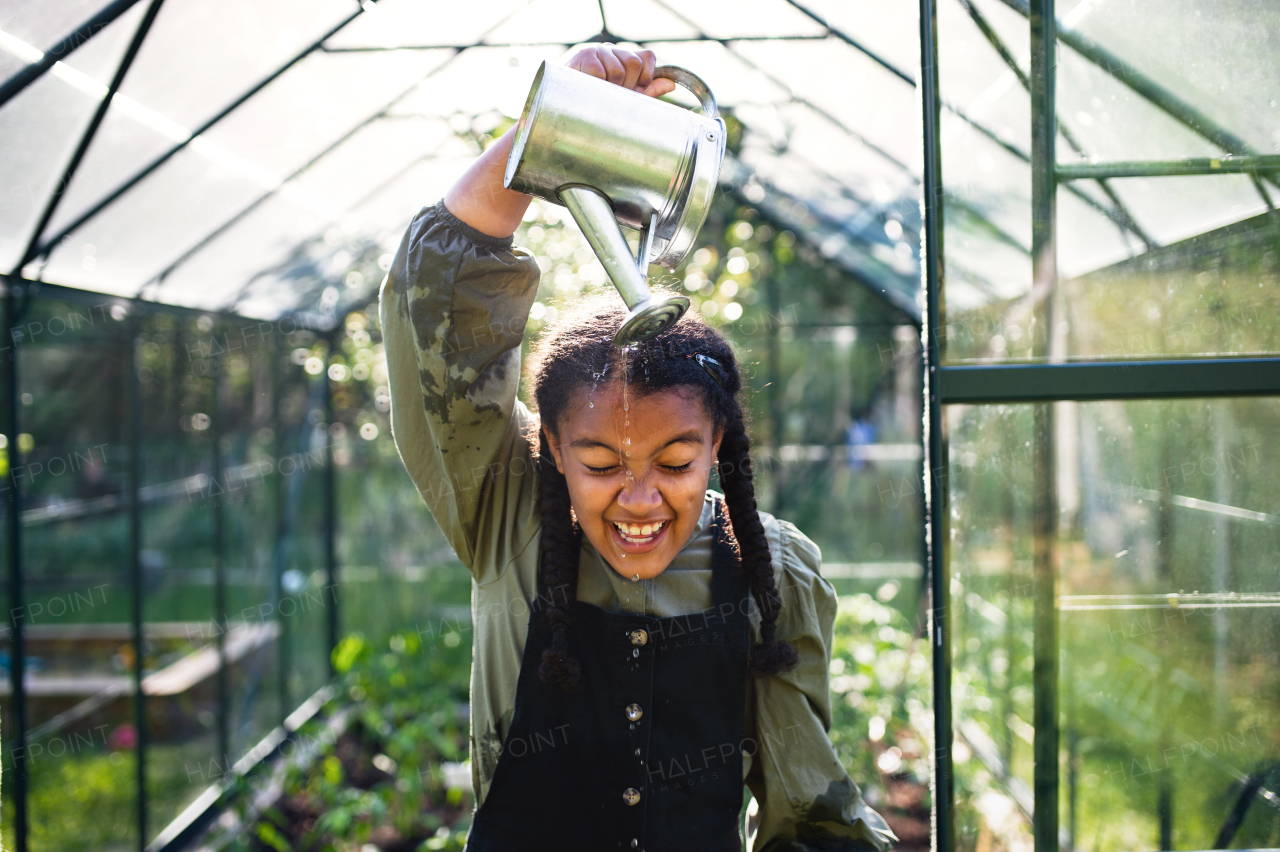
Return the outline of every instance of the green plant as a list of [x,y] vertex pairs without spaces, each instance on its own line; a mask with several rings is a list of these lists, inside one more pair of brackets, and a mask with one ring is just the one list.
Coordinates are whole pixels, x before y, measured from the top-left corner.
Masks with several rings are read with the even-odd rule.
[[[445,761],[462,762],[466,757],[466,718],[464,712],[471,663],[469,643],[447,640],[425,643],[416,631],[399,631],[377,645],[356,632],[345,637],[334,651],[333,661],[352,722],[333,748],[309,765],[293,769],[285,776],[282,798],[253,824],[245,849],[343,852],[371,845],[381,849],[461,850],[470,814],[469,792],[448,786],[440,764]],[[322,736],[323,724],[316,721],[299,732],[301,739]]]
[[842,596],[833,633],[832,673],[833,719],[831,738],[842,761],[873,803],[882,801],[887,780],[897,777],[918,785],[927,785],[930,774],[929,745],[925,741],[931,697],[928,646],[916,635],[902,613],[867,594]]

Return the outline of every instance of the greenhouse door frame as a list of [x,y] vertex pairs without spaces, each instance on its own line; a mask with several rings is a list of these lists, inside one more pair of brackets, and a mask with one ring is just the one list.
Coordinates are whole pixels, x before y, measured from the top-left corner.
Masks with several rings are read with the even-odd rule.
[[[924,545],[931,597],[929,628],[933,653],[934,705],[933,850],[951,852],[955,849],[949,605],[947,457],[944,412],[946,404],[1032,403],[1037,432],[1046,437],[1033,448],[1032,465],[1041,486],[1034,507],[1033,591],[1035,620],[1034,671],[1034,852],[1059,852],[1057,685],[1058,656],[1054,530],[1052,403],[1073,401],[1280,396],[1280,358],[1219,358],[945,366],[942,361],[944,261],[938,52],[937,0],[921,0],[919,11],[922,67],[920,95],[923,133],[923,232],[922,261],[925,304],[922,339],[925,416],[923,484],[925,503]],[[1055,66],[1059,33],[1052,0],[1002,0],[1026,16],[1030,30],[1031,64],[1032,284],[1049,292],[1056,286],[1056,190],[1061,183],[1081,179],[1222,174],[1224,160],[1193,158],[1175,161],[1132,161],[1060,166],[1056,162]],[[1119,59],[1072,33],[1062,32],[1062,40],[1172,116],[1228,150],[1244,147],[1243,142]],[[1275,174],[1280,156],[1232,156],[1231,171]],[[1041,330],[1051,328],[1051,299],[1041,299],[1036,322]],[[1041,333],[1036,354],[1048,355],[1047,335]]]

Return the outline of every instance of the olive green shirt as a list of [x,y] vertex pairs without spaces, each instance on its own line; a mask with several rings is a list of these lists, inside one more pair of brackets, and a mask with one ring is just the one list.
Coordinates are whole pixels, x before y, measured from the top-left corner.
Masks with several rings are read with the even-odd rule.
[[[381,319],[390,385],[392,431],[403,462],[441,529],[473,579],[474,664],[472,669],[470,755],[477,803],[483,802],[511,724],[530,611],[536,609],[539,545],[538,476],[528,435],[536,434],[536,418],[517,397],[522,339],[541,275],[534,257],[506,240],[487,236],[458,221],[441,203],[419,212],[408,228],[381,290]],[[783,604],[776,631],[799,651],[800,666],[776,678],[753,678],[748,691],[744,778],[759,807],[746,826],[751,851],[888,849],[896,838],[877,813],[869,808],[838,759],[827,733],[832,723],[828,671],[837,598],[831,585],[820,576],[820,550],[792,525],[761,512]],[[633,582],[616,574],[584,538],[576,597],[604,609],[661,617],[700,612],[711,606],[711,492],[694,534],[669,567],[654,579]],[[759,641],[759,610],[752,609],[753,641]]]

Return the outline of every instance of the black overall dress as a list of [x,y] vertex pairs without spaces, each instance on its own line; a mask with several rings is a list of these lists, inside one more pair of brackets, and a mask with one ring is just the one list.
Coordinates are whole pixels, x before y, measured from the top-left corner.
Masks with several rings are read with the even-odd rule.
[[543,650],[550,645],[550,628],[542,607],[531,613],[512,722],[487,797],[475,816],[466,845],[467,852],[605,852],[635,850],[651,852],[740,852],[739,818],[743,799],[742,753],[755,754],[755,743],[743,741],[750,625],[748,618],[749,588],[721,521],[722,503],[717,501],[713,515],[712,607],[702,613],[662,618],[612,612],[578,601],[573,604],[569,644],[583,671],[583,688],[574,694],[540,681],[537,672]]

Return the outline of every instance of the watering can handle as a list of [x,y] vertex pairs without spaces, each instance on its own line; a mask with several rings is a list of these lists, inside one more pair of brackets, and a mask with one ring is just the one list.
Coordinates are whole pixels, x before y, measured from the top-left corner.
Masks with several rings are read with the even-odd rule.
[[656,68],[653,74],[654,78],[664,78],[669,79],[689,90],[701,103],[703,114],[708,118],[715,118],[717,114],[717,104],[714,96],[705,82],[695,74],[679,66],[665,65]]

